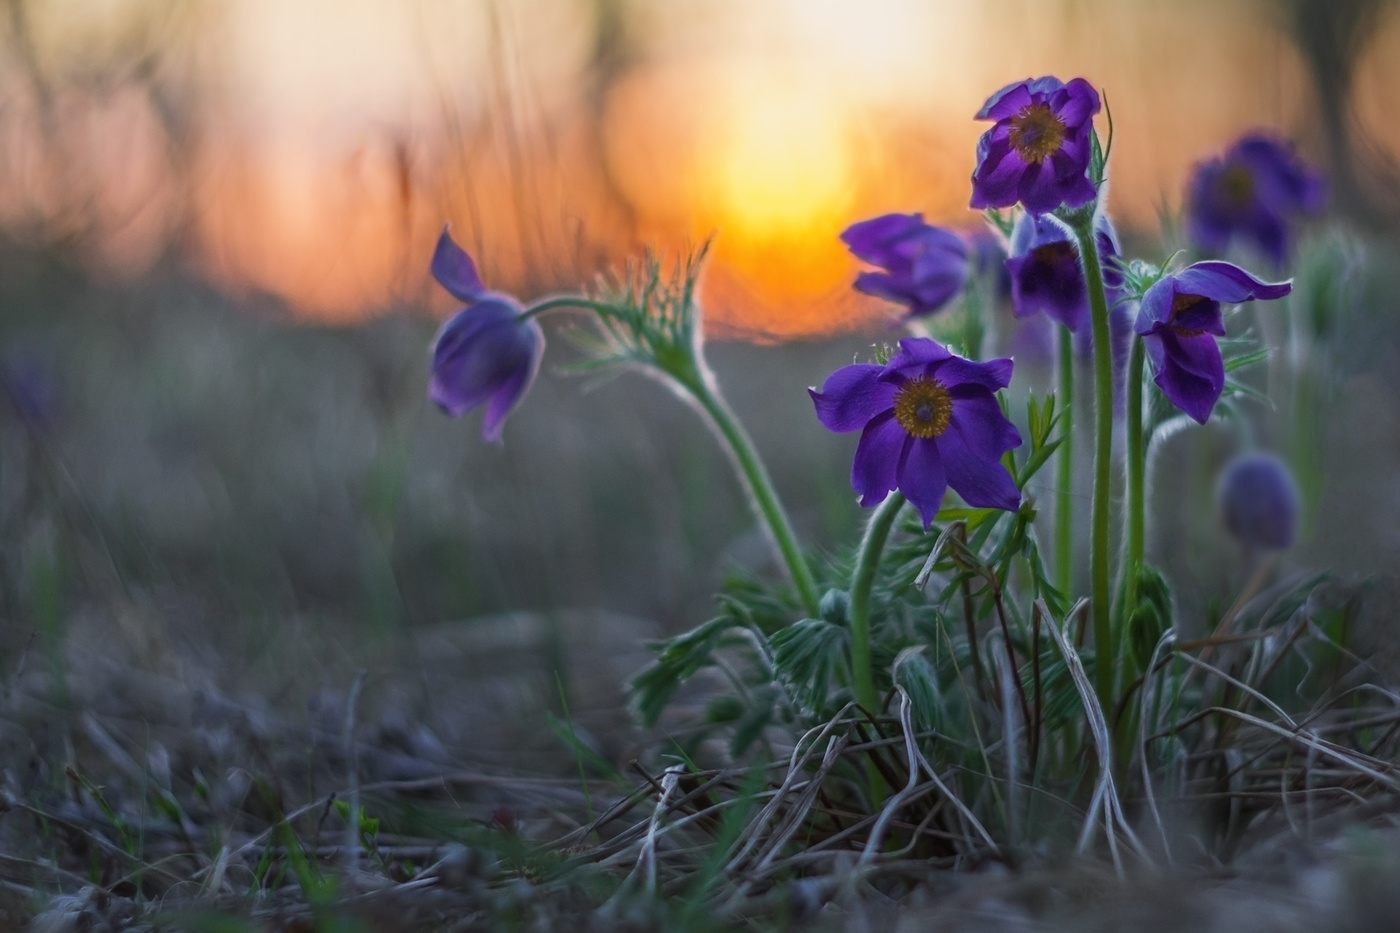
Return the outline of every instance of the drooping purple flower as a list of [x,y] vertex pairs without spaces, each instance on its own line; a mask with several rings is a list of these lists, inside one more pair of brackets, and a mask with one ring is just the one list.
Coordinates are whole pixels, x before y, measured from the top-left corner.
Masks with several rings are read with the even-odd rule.
[[910,317],[926,316],[940,310],[963,286],[968,272],[967,249],[962,239],[950,231],[925,223],[921,213],[907,214],[892,213],[854,224],[841,233],[841,238],[859,259],[882,268],[884,272],[862,272],[853,285],[858,291],[903,305],[908,308]]
[[1133,330],[1144,339],[1146,353],[1154,373],[1154,382],[1177,407],[1203,425],[1209,418],[1224,386],[1224,363],[1216,338],[1225,334],[1222,304],[1283,297],[1291,291],[1291,282],[1268,283],[1225,261],[1204,261],[1159,279],[1143,296]]
[[1255,549],[1282,550],[1292,546],[1295,540],[1300,507],[1297,487],[1287,466],[1275,455],[1263,452],[1243,454],[1231,461],[1222,472],[1217,489],[1217,497],[1226,529],[1246,547]]
[[524,317],[524,308],[511,296],[489,291],[481,281],[471,257],[457,245],[444,226],[430,268],[435,279],[466,306],[442,325],[433,341],[429,397],[454,418],[484,404],[483,439],[498,443],[505,420],[534,380],[540,364],[544,340],[537,321]]
[[[1013,309],[1017,317],[1027,317],[1042,311],[1072,331],[1079,332],[1089,313],[1088,293],[1076,237],[1069,227],[1053,215],[1035,216],[1027,213],[1018,218],[1011,235],[1010,256],[1005,264],[1010,274]],[[1117,263],[1119,252],[1116,234],[1106,216],[1101,214],[1095,220],[1095,232],[1108,301],[1112,306],[1121,296],[1123,277]]]
[[1048,76],[1007,85],[992,96],[977,114],[975,119],[996,121],[979,140],[971,203],[973,209],[1004,208],[1020,202],[1028,212],[1038,215],[1051,212],[1063,204],[1073,208],[1089,203],[1096,197],[1096,188],[1087,175],[1092,154],[1092,118],[1100,109],[1099,93],[1083,78],[1075,78],[1067,84]]
[[1320,212],[1325,199],[1325,186],[1320,176],[1298,158],[1291,143],[1260,131],[1244,136],[1220,157],[1197,163],[1189,182],[1186,208],[1188,234],[1195,247],[1209,253],[1222,254],[1236,237],[1257,247],[1278,268],[1283,266],[1291,250],[1292,224],[1300,216]]
[[971,506],[1016,510],[1021,494],[1001,461],[1002,453],[1023,443],[1017,429],[1003,414],[994,392],[1009,385],[1013,364],[1009,358],[979,363],[958,357],[930,338],[906,338],[900,341],[900,351],[885,364],[857,364],[843,367],[827,378],[821,390],[809,389],[819,420],[827,429],[840,433],[862,430],[850,477],[863,507],[874,507],[896,488],[919,510],[926,530],[937,513],[949,485]]

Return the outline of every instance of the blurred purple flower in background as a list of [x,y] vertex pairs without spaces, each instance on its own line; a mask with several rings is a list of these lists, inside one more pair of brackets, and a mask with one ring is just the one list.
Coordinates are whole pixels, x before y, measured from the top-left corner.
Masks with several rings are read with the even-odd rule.
[[1247,548],[1279,550],[1291,547],[1295,541],[1300,507],[1298,490],[1289,470],[1282,460],[1270,453],[1256,452],[1242,455],[1231,461],[1222,472],[1217,489],[1217,498],[1226,529]]
[[26,350],[6,351],[0,358],[0,393],[7,397],[12,409],[32,431],[43,431],[49,428],[58,407],[58,387],[53,370],[38,356]]
[[1236,236],[1256,247],[1279,268],[1286,262],[1292,246],[1291,225],[1299,215],[1317,214],[1325,203],[1325,185],[1320,176],[1298,158],[1291,143],[1264,133],[1252,133],[1240,139],[1220,157],[1198,163],[1189,182],[1186,207],[1188,236],[1200,251],[1222,254]]
[[854,224],[840,235],[855,257],[882,268],[884,272],[863,272],[857,278],[853,286],[860,292],[907,306],[910,317],[926,316],[939,310],[963,287],[968,271],[967,248],[962,239],[950,231],[924,223],[921,213],[907,214],[892,213]]
[[1023,443],[1016,427],[1004,416],[994,392],[1009,385],[1013,364],[1009,358],[980,363],[955,356],[942,345],[928,338],[901,339],[899,352],[885,364],[857,364],[843,367],[828,377],[820,391],[809,389],[819,420],[829,430],[840,433],[862,430],[853,463],[851,480],[863,507],[873,507],[896,488],[919,510],[926,530],[936,515],[949,485],[971,506],[1015,510],[1021,494],[1001,461],[1002,453]]
[[1009,207],[1019,202],[1033,215],[1051,212],[1063,203],[1070,207],[1080,207],[1096,198],[1096,188],[1087,175],[1092,153],[1092,118],[1100,109],[1099,93],[1085,80],[1077,77],[1067,84],[1049,76],[1008,85],[991,96],[974,118],[996,122],[979,140],[971,206],[976,209]]
[[486,290],[470,257],[454,242],[445,226],[432,259],[431,270],[435,279],[466,306],[442,325],[433,341],[429,397],[454,418],[482,405],[486,406],[482,429],[484,440],[499,442],[504,421],[534,380],[539,367],[544,342],[541,328],[533,319],[523,318],[524,308],[512,297]]
[[1224,362],[1215,338],[1225,334],[1221,303],[1237,303],[1258,299],[1276,299],[1291,292],[1291,282],[1267,283],[1231,263],[1210,260],[1194,264],[1180,272],[1163,276],[1144,293],[1134,328],[1143,339],[1156,384],[1177,407],[1202,425],[1208,420],[1224,386]]
[[[1006,266],[1010,275],[1013,308],[1017,317],[1027,317],[1042,311],[1049,317],[1073,331],[1079,331],[1089,312],[1088,294],[1075,235],[1069,227],[1053,215],[1034,216],[1028,213],[1018,218],[1011,235],[1010,254]],[[1106,216],[1100,215],[1094,222],[1109,305],[1120,299],[1123,278],[1116,261],[1119,255],[1116,234]]]

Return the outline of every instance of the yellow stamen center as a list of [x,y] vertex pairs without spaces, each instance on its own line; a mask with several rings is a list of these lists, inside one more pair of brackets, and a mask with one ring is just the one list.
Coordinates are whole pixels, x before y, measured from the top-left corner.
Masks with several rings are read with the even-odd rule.
[[940,381],[917,377],[904,384],[896,394],[893,408],[895,419],[911,436],[923,439],[938,437],[946,431],[949,425],[953,407],[953,401],[947,388]]
[[1039,103],[1027,106],[1011,119],[1009,138],[1011,145],[1026,162],[1037,164],[1058,151],[1064,141],[1066,126],[1054,113],[1048,104]]

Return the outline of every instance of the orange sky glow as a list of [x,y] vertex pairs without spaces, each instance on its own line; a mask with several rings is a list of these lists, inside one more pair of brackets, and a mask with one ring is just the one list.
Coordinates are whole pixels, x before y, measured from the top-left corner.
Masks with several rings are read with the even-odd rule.
[[[981,221],[966,208],[978,125],[970,118],[991,90],[1039,73],[1087,77],[1107,93],[1115,124],[1110,209],[1121,226],[1156,229],[1161,209],[1175,210],[1190,165],[1260,125],[1304,137],[1312,119],[1302,64],[1265,3],[1031,0],[771,0],[760,5],[731,0],[241,0],[221,5],[198,25],[200,124],[189,152],[155,146],[149,98],[119,91],[52,101],[0,63],[0,227],[72,223],[98,267],[137,275],[154,260],[174,221],[176,195],[164,188],[179,159],[192,221],[180,230],[201,271],[233,291],[270,293],[308,319],[339,322],[405,305],[452,311],[425,272],[435,235],[445,221],[478,260],[488,284],[526,297],[586,282],[649,245],[672,250],[715,236],[705,287],[706,313],[722,334],[766,339],[827,333],[868,324],[887,310],[849,290],[857,268],[836,237],[850,222],[886,211],[921,211],[933,221],[968,229]],[[152,2],[115,0],[89,6],[87,32],[72,26],[76,0],[35,3],[34,48],[56,60],[125,25]],[[1359,69],[1359,116],[1394,152],[1400,139],[1386,115],[1388,92],[1400,83],[1400,18],[1392,16]],[[622,36],[600,62],[597,9],[621,9]],[[55,182],[50,153],[57,138],[88,195],[74,204],[72,179]],[[54,120],[65,106],[80,118]]]

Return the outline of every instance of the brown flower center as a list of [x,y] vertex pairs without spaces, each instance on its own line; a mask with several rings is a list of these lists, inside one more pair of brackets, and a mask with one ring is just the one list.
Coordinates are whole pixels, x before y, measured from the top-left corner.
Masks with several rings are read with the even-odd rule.
[[1022,159],[1029,163],[1038,164],[1059,150],[1064,140],[1066,129],[1065,125],[1054,113],[1048,104],[1038,103],[1027,106],[1011,119],[1010,142]]
[[1246,207],[1254,196],[1255,182],[1252,174],[1246,167],[1236,165],[1229,168],[1224,172],[1221,178],[1221,186],[1226,199],[1230,204],[1236,207]]
[[938,437],[946,431],[950,422],[953,406],[952,398],[947,388],[940,381],[917,377],[905,383],[896,394],[893,408],[895,420],[912,436],[923,439]]

